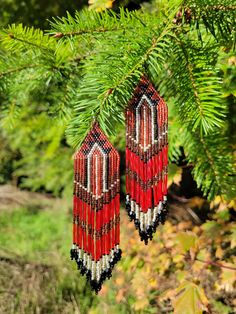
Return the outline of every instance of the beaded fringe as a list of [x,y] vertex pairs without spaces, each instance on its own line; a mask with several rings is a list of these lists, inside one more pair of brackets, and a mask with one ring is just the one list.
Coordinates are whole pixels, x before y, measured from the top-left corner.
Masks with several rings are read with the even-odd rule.
[[168,161],[168,143],[167,139],[168,125],[168,108],[164,101],[158,94],[150,82],[143,76],[134,92],[133,97],[129,103],[126,112],[126,209],[131,220],[133,220],[142,240],[147,244],[149,239],[152,240],[153,235],[159,223],[164,223],[166,218],[167,210],[167,183]]
[[120,237],[120,198],[119,193],[120,189],[119,170],[120,159],[118,153],[101,130],[97,122],[95,122],[91,130],[85,139],[80,149],[74,156],[74,195],[73,218],[73,243],[71,251],[71,259],[76,261],[81,274],[86,276],[91,285],[91,287],[97,294],[100,289],[104,280],[111,277],[112,268],[121,257],[121,251],[119,247]]

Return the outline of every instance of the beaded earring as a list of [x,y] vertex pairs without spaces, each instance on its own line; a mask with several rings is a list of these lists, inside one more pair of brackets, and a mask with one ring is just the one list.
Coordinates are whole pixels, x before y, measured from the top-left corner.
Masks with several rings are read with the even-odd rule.
[[167,185],[168,151],[167,133],[168,131],[168,111],[167,106],[147,78],[142,77],[138,85],[135,90],[132,98],[128,104],[126,112],[126,209],[131,220],[133,220],[142,240],[147,244],[148,240],[152,240],[153,234],[156,230],[158,224],[165,222],[167,211]]
[[112,269],[117,261],[121,259],[121,251],[119,247],[120,237],[120,189],[119,168],[120,160],[119,155],[100,128],[96,121],[91,130],[85,138],[79,151],[74,154],[74,194],[73,217],[73,245],[71,251],[71,259],[76,261],[82,275],[86,275],[92,289],[97,293],[100,289],[104,280],[111,277]]

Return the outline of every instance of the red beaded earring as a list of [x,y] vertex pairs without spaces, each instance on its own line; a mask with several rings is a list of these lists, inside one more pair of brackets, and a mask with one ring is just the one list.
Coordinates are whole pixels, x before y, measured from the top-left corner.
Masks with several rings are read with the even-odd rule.
[[134,92],[133,97],[127,106],[126,115],[126,208],[131,220],[133,220],[142,240],[147,244],[149,239],[151,240],[156,228],[159,223],[164,223],[167,212],[166,204],[167,200],[167,178],[168,156],[168,144],[167,140],[168,124],[168,111],[167,106],[164,101],[158,94],[147,78],[143,77]]
[[97,294],[100,289],[104,280],[111,277],[111,272],[114,265],[121,257],[121,251],[119,247],[120,237],[120,198],[119,193],[120,189],[119,170],[120,159],[118,153],[101,130],[97,122],[95,122],[91,130],[84,140],[80,149],[74,156],[74,196],[73,219],[73,245],[71,251],[71,259],[76,261],[81,274],[85,275],[90,282],[92,288]]

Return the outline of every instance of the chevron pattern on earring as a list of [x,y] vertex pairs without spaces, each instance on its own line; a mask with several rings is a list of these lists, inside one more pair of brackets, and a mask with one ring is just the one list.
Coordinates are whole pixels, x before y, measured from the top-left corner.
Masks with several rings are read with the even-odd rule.
[[135,90],[132,98],[128,104],[126,112],[126,209],[131,220],[133,220],[142,240],[147,244],[148,240],[152,240],[153,235],[159,223],[164,223],[166,218],[167,210],[167,184],[168,162],[168,141],[167,137],[168,129],[168,109],[166,104],[156,91],[153,86],[147,78],[142,77],[138,85]]
[[104,280],[111,277],[112,269],[117,261],[121,258],[121,251],[119,247],[120,235],[120,185],[119,170],[120,160],[119,155],[100,128],[96,121],[91,130],[85,138],[79,151],[74,154],[74,195],[73,218],[73,243],[71,251],[71,259],[76,261],[82,275],[85,275],[90,283],[93,290],[98,294]]

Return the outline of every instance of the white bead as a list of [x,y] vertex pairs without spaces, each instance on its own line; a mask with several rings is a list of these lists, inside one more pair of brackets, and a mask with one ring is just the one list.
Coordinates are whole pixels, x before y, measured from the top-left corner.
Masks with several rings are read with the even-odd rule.
[[101,272],[100,261],[98,261],[96,265],[96,278],[98,282],[100,280]]
[[102,270],[105,270],[106,268],[106,260],[104,254],[102,257]]
[[143,217],[144,219],[143,215],[144,216],[143,212],[140,212],[140,229],[143,230],[144,228],[144,220]]
[[110,256],[106,255],[106,269],[109,269],[110,268],[109,261],[109,257]]
[[84,253],[83,258],[83,264],[86,268],[87,258],[87,253]]
[[131,211],[134,212],[135,206],[135,202],[131,200]]
[[88,256],[87,261],[87,267],[90,271],[91,267],[91,260],[90,256]]
[[147,217],[148,215],[147,220],[147,226],[150,226],[151,224],[151,208],[148,209]]
[[94,280],[95,278],[95,267],[96,269],[95,261],[92,261],[92,266],[91,275],[91,279]]
[[160,214],[162,210],[162,202],[160,201],[158,205],[158,214]]
[[157,217],[158,207],[156,207],[154,208],[153,217],[153,222],[155,222]]
[[139,219],[139,211],[140,213],[139,209],[139,205],[136,204],[135,213],[135,218],[138,219]]
[[144,215],[144,228],[146,228],[148,224],[148,215],[146,212]]

